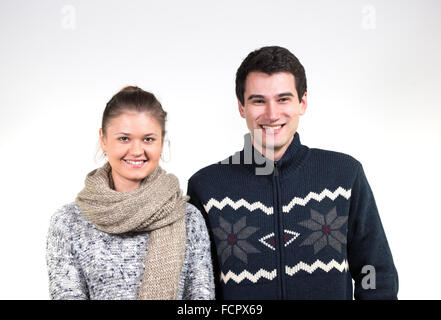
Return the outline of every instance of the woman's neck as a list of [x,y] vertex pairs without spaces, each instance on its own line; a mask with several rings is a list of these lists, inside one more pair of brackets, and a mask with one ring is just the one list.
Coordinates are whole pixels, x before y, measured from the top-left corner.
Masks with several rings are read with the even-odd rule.
[[110,171],[109,176],[109,184],[112,189],[119,192],[126,192],[137,189],[139,186],[141,182],[139,181],[134,181],[122,178],[117,175],[114,175],[112,171]]

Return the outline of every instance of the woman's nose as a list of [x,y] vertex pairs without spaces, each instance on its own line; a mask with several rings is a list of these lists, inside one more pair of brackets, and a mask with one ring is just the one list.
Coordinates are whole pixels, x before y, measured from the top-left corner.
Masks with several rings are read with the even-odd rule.
[[130,152],[133,156],[134,155],[138,156],[143,154],[143,149],[140,143],[135,141],[131,144],[130,148]]

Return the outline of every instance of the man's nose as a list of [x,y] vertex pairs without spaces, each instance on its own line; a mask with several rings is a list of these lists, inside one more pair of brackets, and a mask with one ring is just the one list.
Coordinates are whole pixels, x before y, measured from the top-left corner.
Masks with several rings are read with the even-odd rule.
[[265,111],[267,119],[271,121],[275,121],[278,120],[278,113],[279,115],[277,104],[274,102],[270,101],[267,105]]

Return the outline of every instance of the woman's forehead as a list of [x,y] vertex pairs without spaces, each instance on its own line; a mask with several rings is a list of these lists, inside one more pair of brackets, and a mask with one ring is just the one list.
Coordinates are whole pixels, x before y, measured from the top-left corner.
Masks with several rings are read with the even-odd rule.
[[125,112],[120,115],[109,120],[108,129],[112,131],[119,130],[123,129],[128,130],[136,131],[141,130],[144,128],[151,130],[161,129],[160,125],[157,119],[148,113],[146,112],[133,112]]

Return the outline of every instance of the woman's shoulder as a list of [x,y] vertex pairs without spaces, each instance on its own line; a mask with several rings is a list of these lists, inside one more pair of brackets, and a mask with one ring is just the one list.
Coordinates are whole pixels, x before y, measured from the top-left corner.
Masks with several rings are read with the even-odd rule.
[[191,235],[205,236],[205,234],[208,234],[206,224],[204,219],[200,211],[193,205],[187,202],[186,206],[187,210],[186,215],[185,217],[186,221],[187,232]]
[[204,219],[200,211],[192,204],[187,202],[186,205],[186,213],[185,218],[187,223],[199,223],[203,222],[205,223]]
[[84,223],[84,219],[78,206],[74,201],[70,203],[66,204],[61,207],[57,210],[52,215],[50,219],[50,228],[54,230],[69,230],[75,227]]
[[187,201],[186,206],[187,216],[200,216],[201,219],[202,217],[202,215],[198,209],[192,204],[188,202]]

